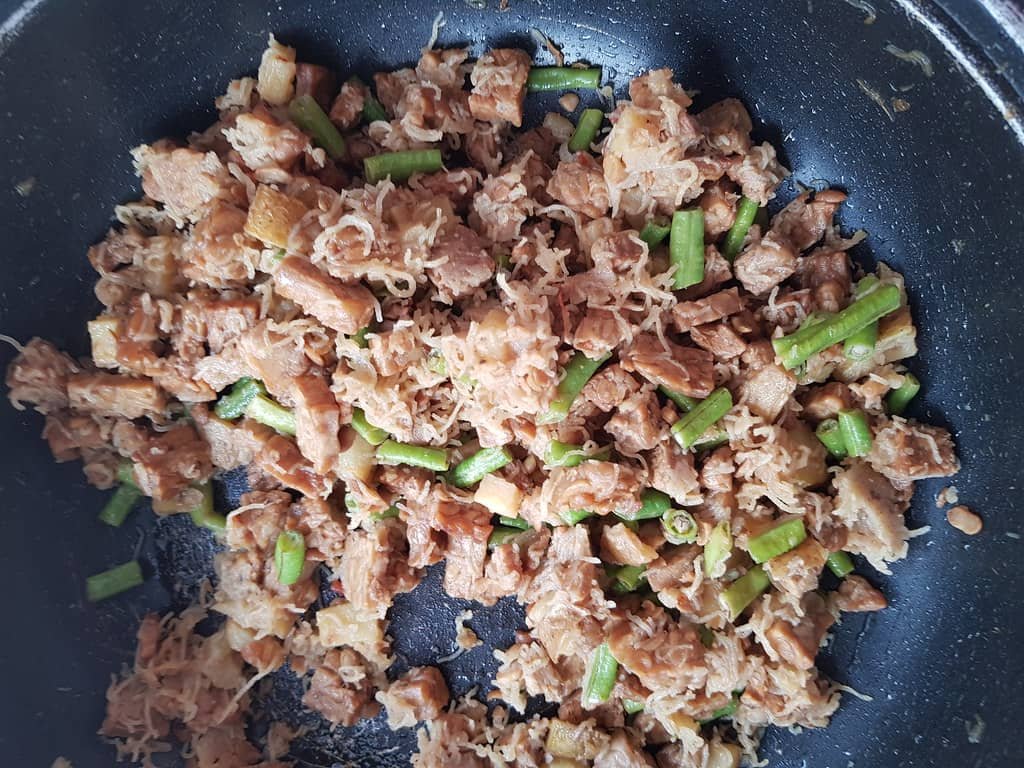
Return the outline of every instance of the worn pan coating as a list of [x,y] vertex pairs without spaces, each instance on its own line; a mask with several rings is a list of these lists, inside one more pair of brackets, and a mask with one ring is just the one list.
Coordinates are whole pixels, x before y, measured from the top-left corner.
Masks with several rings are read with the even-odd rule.
[[[619,89],[644,68],[667,65],[704,100],[739,95],[759,121],[758,132],[778,145],[799,182],[811,186],[825,179],[851,193],[841,215],[844,227],[871,232],[855,253],[861,260],[884,259],[906,273],[923,349],[914,366],[926,389],[913,410],[927,421],[946,423],[957,437],[964,470],[955,481],[961,497],[985,517],[985,533],[970,540],[948,526],[932,501],[942,482],[922,483],[910,516],[912,526],[932,525],[891,578],[872,574],[892,600],[881,615],[848,615],[823,656],[824,669],[874,700],[847,699],[828,730],[798,734],[770,731],[762,749],[775,767],[1024,766],[1019,723],[1024,697],[1024,548],[1021,514],[1020,434],[1024,433],[1024,260],[1020,255],[1020,190],[1024,177],[1019,89],[1024,80],[1019,20],[1012,6],[997,3],[872,0],[877,20],[843,0],[665,2],[512,0],[504,13],[490,0],[482,10],[462,2],[165,2],[33,0],[23,6],[0,1],[0,76],[0,332],[24,340],[37,333],[80,355],[87,351],[84,322],[96,313],[85,249],[104,234],[113,204],[135,198],[138,187],[127,150],[138,143],[203,127],[213,119],[212,102],[229,78],[253,71],[269,30],[300,50],[302,58],[363,75],[414,61],[438,9],[447,14],[441,42],[536,47],[527,30],[536,26],[562,44],[569,59],[584,58],[604,65]],[[85,485],[77,465],[55,465],[39,435],[41,419],[1,406],[0,574],[6,583],[0,657],[0,763],[43,768],[63,754],[79,768],[112,766],[114,752],[95,738],[109,676],[130,657],[137,620],[148,608],[181,609],[210,569],[211,541],[182,518],[157,521],[143,514],[118,531],[94,522],[105,496]],[[435,568],[415,592],[399,598],[391,614],[398,668],[431,662],[454,651],[452,616],[465,605],[442,594]],[[349,729],[315,728],[297,747],[304,765],[406,766],[413,733],[390,734],[380,719]],[[487,684],[496,667],[490,648],[509,645],[522,613],[505,601],[490,609],[474,608],[473,627],[488,644],[440,665],[456,693]],[[138,547],[151,577],[144,589],[95,607],[82,603],[83,576],[129,558]],[[281,672],[263,712],[265,718],[301,719],[295,678]],[[933,66],[932,76],[882,50],[888,43],[925,52]],[[860,89],[858,79],[882,95],[889,111],[898,97],[907,109],[887,114]]]

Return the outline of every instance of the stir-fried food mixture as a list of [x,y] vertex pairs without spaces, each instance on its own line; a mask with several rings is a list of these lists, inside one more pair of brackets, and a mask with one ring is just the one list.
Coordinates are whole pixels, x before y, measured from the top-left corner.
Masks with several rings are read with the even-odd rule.
[[[843,238],[833,218],[846,196],[835,188],[804,192],[769,217],[767,207],[788,174],[770,144],[752,142],[750,114],[735,98],[698,110],[667,68],[636,77],[614,107],[549,113],[537,127],[524,126],[524,106],[532,90],[564,90],[563,107],[595,101],[602,72],[588,67],[535,67],[523,50],[494,49],[471,61],[466,49],[427,49],[415,67],[344,81],[271,38],[256,77],[234,80],[217,103],[219,120],[186,141],[163,140],[132,150],[145,197],[115,210],[120,224],[88,252],[103,310],[88,325],[92,358],[78,361],[39,338],[28,341],[6,373],[10,398],[45,415],[44,436],[58,461],[80,460],[93,486],[116,489],[100,520],[119,526],[142,495],[159,515],[185,512],[217,537],[216,577],[199,604],[179,615],[148,615],[140,625],[134,665],[111,685],[102,730],[122,754],[145,764],[179,742],[191,766],[285,766],[291,730],[279,722],[264,745],[251,744],[245,731],[258,680],[286,665],[305,682],[303,704],[336,725],[384,715],[392,729],[420,727],[414,766],[734,768],[755,755],[765,726],[823,727],[839,704],[840,688],[816,669],[816,652],[844,612],[882,610],[887,599],[855,570],[851,554],[881,573],[906,555],[911,536],[904,519],[916,480],[958,471],[950,434],[901,416],[921,384],[902,364],[918,350],[902,277],[884,265],[866,274],[848,256],[863,235]],[[387,614],[396,594],[414,590],[428,566],[443,562],[446,593],[487,606],[511,597],[526,611],[514,644],[494,651],[501,668],[479,697],[453,701],[439,668],[418,666],[393,680]],[[143,580],[134,560],[88,579],[89,599],[109,598]],[[210,480],[243,467],[251,487],[235,510],[215,510]],[[525,717],[528,696],[557,705],[557,717]],[[196,630],[206,615],[224,617],[213,634]]]

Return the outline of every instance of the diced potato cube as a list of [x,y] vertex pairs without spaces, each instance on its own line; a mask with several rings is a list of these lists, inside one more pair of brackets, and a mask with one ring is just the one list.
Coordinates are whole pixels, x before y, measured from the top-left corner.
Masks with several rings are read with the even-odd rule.
[[87,323],[88,331],[90,337],[92,358],[95,365],[102,368],[117,368],[117,339],[120,323],[119,318],[107,316],[101,316]]
[[578,737],[576,727],[565,721],[556,718],[550,721],[546,744],[546,750],[550,755],[561,758],[577,759],[583,757],[582,742]]
[[708,760],[705,764],[706,768],[738,768],[742,753],[741,748],[735,744],[713,743],[709,746]]
[[289,236],[292,229],[307,211],[306,206],[300,201],[265,185],[260,185],[249,208],[248,215],[244,228],[245,233],[266,243],[281,248],[287,248]]
[[294,93],[294,84],[296,72],[296,49],[281,45],[271,33],[259,67],[257,90],[261,98],[270,105],[279,106],[289,103]]
[[354,478],[364,482],[370,482],[376,462],[376,452],[374,447],[350,427],[344,427],[340,433],[341,452],[338,458],[336,470],[338,477],[347,482]]
[[661,723],[670,734],[677,740],[682,739],[689,732],[691,735],[700,733],[700,725],[695,719],[678,709],[677,711],[665,717],[660,719]]
[[372,656],[384,641],[384,633],[383,620],[375,613],[361,610],[350,603],[341,603],[319,610],[316,615],[319,641],[326,649],[346,645],[362,652],[364,648]]
[[480,482],[474,497],[475,502],[485,507],[496,515],[510,517],[517,517],[522,500],[522,492],[516,485],[493,474],[484,477]]

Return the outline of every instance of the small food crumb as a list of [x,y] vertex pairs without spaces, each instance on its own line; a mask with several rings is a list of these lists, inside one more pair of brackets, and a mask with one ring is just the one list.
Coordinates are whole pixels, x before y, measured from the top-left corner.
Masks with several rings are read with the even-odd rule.
[[965,723],[969,743],[975,744],[980,743],[986,727],[986,723],[977,712],[971,721]]
[[898,113],[907,112],[910,108],[910,102],[901,98],[893,98],[891,102],[894,112]]
[[466,610],[456,615],[455,619],[456,635],[456,645],[463,650],[469,650],[482,644],[482,642],[473,630],[465,625],[465,622],[473,618],[473,614],[471,610]]
[[15,191],[21,196],[26,198],[31,195],[36,185],[36,177],[29,177],[20,181],[15,184]]
[[948,505],[954,505],[958,503],[959,499],[958,494],[958,490],[955,485],[951,485],[942,489],[936,497],[935,503],[937,508],[941,508]]
[[959,505],[948,510],[947,515],[948,522],[955,528],[968,535],[972,536],[981,532],[983,526],[981,518],[965,506]]
[[72,764],[70,760],[62,756],[58,756],[54,761],[51,768],[72,768]]
[[559,100],[559,104],[563,110],[570,113],[575,111],[579,105],[580,101],[580,97],[574,93],[570,92],[563,95]]

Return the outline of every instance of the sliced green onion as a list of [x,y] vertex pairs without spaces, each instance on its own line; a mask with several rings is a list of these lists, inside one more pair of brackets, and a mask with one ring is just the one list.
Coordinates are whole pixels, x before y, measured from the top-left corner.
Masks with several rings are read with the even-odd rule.
[[759,564],[792,550],[806,539],[806,530],[802,519],[797,518],[786,521],[748,540],[748,551],[755,562]]
[[854,409],[838,411],[838,422],[849,456],[859,457],[866,456],[870,451],[872,444],[872,433],[865,415],[862,411]]
[[732,697],[729,703],[723,707],[714,711],[708,719],[700,721],[703,725],[719,719],[730,718],[734,715],[738,708],[739,704],[739,693],[733,692]]
[[582,703],[585,708],[592,708],[598,704],[607,700],[611,694],[618,672],[618,663],[612,654],[606,642],[594,649],[583,685]]
[[904,380],[900,387],[890,392],[886,398],[886,404],[890,413],[896,415],[901,415],[906,409],[909,404],[919,392],[921,388],[921,382],[911,373],[908,372],[904,374]]
[[704,278],[704,218],[702,209],[677,211],[673,214],[669,245],[669,257],[670,265],[676,267],[673,276],[673,289],[678,290],[701,283]]
[[634,513],[625,513],[617,511],[614,513],[621,519],[631,521],[662,518],[660,517],[672,507],[672,499],[665,492],[652,488],[647,488],[641,494],[641,507]]
[[531,526],[527,521],[520,517],[499,516],[498,519],[500,525],[507,527],[516,528],[522,530],[528,530]]
[[601,68],[547,67],[532,67],[529,73],[527,81],[527,88],[529,92],[561,90],[596,89],[600,86]]
[[624,565],[609,567],[607,570],[609,576],[613,581],[612,590],[618,594],[625,594],[636,591],[646,580],[645,574],[646,570],[645,566]]
[[283,434],[291,436],[296,435],[296,422],[294,414],[291,410],[282,406],[266,395],[257,394],[250,402],[245,411],[246,416]]
[[737,207],[736,215],[732,226],[726,235],[721,250],[721,254],[727,261],[732,262],[739,253],[749,230],[757,214],[759,207],[756,202],[745,197],[741,197]]
[[674,403],[685,413],[692,411],[701,401],[700,400],[672,390],[663,386],[659,386],[659,390],[663,395]]
[[366,181],[372,184],[390,177],[393,182],[397,182],[406,180],[415,173],[431,173],[441,170],[443,165],[441,153],[439,149],[428,149],[426,150],[410,150],[387,153],[365,158],[363,162]]
[[588,108],[583,111],[579,119],[575,130],[568,143],[569,150],[573,152],[587,151],[594,142],[604,119],[604,114],[600,109]]
[[446,360],[442,353],[438,350],[433,350],[428,356],[426,364],[428,370],[438,375],[443,376],[447,376],[447,365]]
[[286,586],[294,584],[301,576],[305,563],[306,547],[304,537],[299,531],[289,530],[281,533],[276,540],[274,558],[278,581],[282,585]]
[[581,445],[552,440],[548,445],[545,455],[545,464],[551,467],[575,467],[588,460],[607,460],[610,455],[610,446],[605,446],[591,453],[586,453]]
[[671,433],[681,447],[685,450],[692,448],[708,429],[726,415],[733,405],[733,401],[730,391],[724,387],[720,387],[712,392],[707,398],[699,402],[692,410],[677,421],[671,428]]
[[415,466],[433,470],[439,472],[447,471],[449,467],[448,453],[445,449],[399,443],[388,438],[377,449],[377,457],[385,463]]
[[357,347],[365,349],[368,345],[367,335],[371,330],[371,326],[365,326],[349,337],[356,345]]
[[479,482],[485,476],[494,472],[510,463],[514,458],[507,447],[492,447],[483,449],[464,459],[455,466],[451,474],[451,483],[457,487],[466,488]]
[[624,713],[628,715],[636,714],[643,711],[645,707],[645,702],[641,700],[626,699],[622,701]]
[[310,135],[315,143],[324,149],[331,158],[337,160],[346,156],[346,143],[341,134],[314,98],[308,94],[297,96],[291,103],[288,110],[289,115],[293,122],[306,133]]
[[800,366],[812,356],[833,345],[842,342],[863,328],[899,308],[901,299],[898,287],[892,284],[881,286],[821,323],[801,329],[793,334],[775,339],[772,343],[776,353],[783,362],[784,367],[791,370]]
[[573,526],[592,516],[592,512],[588,510],[580,509],[576,510],[563,511],[560,516],[565,523],[569,526]]
[[874,353],[878,338],[879,322],[876,320],[848,337],[844,343],[844,354],[847,359],[854,361],[862,361],[871,357]]
[[750,570],[746,574],[735,581],[721,593],[721,599],[726,608],[730,611],[730,620],[734,621],[752,602],[770,586],[770,579],[759,564]]
[[[387,519],[391,519],[399,517],[400,511],[398,507],[394,505],[390,505],[385,511],[370,514],[370,519],[375,522],[379,522]],[[346,496],[346,504],[348,504],[348,496]]]
[[215,512],[213,487],[212,482],[208,481],[197,487],[203,493],[200,503],[188,513],[195,525],[210,530],[216,534],[225,533],[227,521],[225,516]]
[[710,534],[703,550],[704,575],[711,575],[717,566],[731,554],[733,543],[729,521],[724,521],[717,524]]
[[842,579],[854,570],[855,566],[849,554],[843,551],[838,551],[829,554],[826,561],[826,565],[833,574]]
[[672,544],[677,545],[695,543],[699,529],[692,514],[685,509],[669,509],[662,518],[661,523],[663,533],[667,541]]
[[537,424],[545,424],[559,422],[565,419],[574,401],[586,384],[605,361],[609,359],[610,353],[595,360],[589,358],[578,350],[565,366],[565,374],[557,387],[556,395],[551,404],[548,411],[538,419]]
[[353,409],[351,425],[356,432],[365,440],[372,445],[376,446],[388,439],[389,433],[385,430],[371,424],[367,419],[364,410],[357,407]]
[[654,220],[649,220],[645,224],[640,233],[640,237],[648,246],[651,251],[663,242],[669,235],[672,227],[668,224],[663,225],[658,223]]
[[817,426],[815,433],[819,440],[834,458],[841,460],[847,456],[846,444],[837,420],[835,419],[826,419]]
[[111,597],[134,587],[142,584],[144,580],[140,564],[135,559],[91,576],[86,579],[86,597],[89,602],[97,602]]
[[251,402],[257,395],[265,394],[265,389],[261,382],[248,376],[237,381],[228,393],[219,399],[214,408],[214,412],[220,419],[233,420],[242,416]]
[[118,527],[122,525],[136,503],[142,495],[141,491],[135,486],[130,484],[121,484],[114,493],[103,508],[98,516],[100,521],[113,527]]

